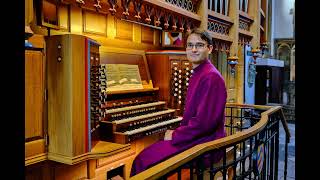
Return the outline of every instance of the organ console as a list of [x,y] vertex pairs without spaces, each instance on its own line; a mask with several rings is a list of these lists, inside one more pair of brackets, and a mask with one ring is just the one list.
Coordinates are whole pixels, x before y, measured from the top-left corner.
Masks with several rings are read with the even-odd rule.
[[[158,51],[147,51],[146,55],[150,70],[151,76],[154,81],[155,86],[160,87],[160,99],[167,102],[169,108],[177,109],[179,117],[183,115],[183,114],[187,89],[189,84],[189,80],[193,72],[192,68],[192,64],[187,60],[185,51],[175,50],[162,50]],[[161,74],[161,76],[158,75]]]
[[[182,118],[177,116],[176,110],[174,109],[167,108],[167,101],[159,101],[159,88],[153,88],[152,83],[149,87],[145,84],[143,85],[148,88],[138,89],[122,89],[109,91],[107,86],[107,101],[101,104],[101,112],[104,116],[100,122],[100,139],[117,143],[124,144],[134,142],[132,141],[164,132],[168,129],[173,129],[180,125]],[[122,52],[116,49],[107,48],[109,49],[101,50],[101,59],[100,72],[105,72],[108,65],[120,64],[137,65],[140,72],[142,82],[152,82],[148,72],[149,68],[146,60],[144,54],[139,55],[133,55],[128,52]],[[122,57],[121,60],[117,57]]]

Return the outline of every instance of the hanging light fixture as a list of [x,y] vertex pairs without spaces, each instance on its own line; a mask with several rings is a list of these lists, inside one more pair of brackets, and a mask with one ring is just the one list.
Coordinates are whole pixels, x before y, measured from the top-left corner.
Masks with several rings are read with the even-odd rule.
[[230,64],[231,70],[231,74],[234,75],[235,73],[235,67],[238,63],[238,59],[239,59],[235,54],[234,56],[230,56],[227,58],[228,62],[229,66]]
[[259,48],[255,48],[251,50],[252,55],[254,60],[254,64],[256,64],[256,60],[258,56],[259,58],[260,54],[260,49]]

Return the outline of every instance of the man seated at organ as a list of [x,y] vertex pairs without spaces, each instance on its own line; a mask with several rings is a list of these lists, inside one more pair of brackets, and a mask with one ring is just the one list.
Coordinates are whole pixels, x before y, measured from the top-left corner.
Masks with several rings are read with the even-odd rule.
[[[166,130],[164,139],[151,145],[142,151],[134,160],[131,171],[131,177],[177,154],[198,144],[218,139],[226,136],[224,124],[225,122],[225,107],[227,95],[225,84],[223,77],[210,61],[207,56],[213,51],[213,44],[212,39],[206,31],[198,29],[193,29],[188,36],[186,44],[186,52],[188,60],[192,63],[193,73],[190,79],[185,102],[185,109],[180,126],[174,130]],[[206,157],[207,158],[211,158],[214,162],[218,162],[222,156],[221,152],[216,152]]]

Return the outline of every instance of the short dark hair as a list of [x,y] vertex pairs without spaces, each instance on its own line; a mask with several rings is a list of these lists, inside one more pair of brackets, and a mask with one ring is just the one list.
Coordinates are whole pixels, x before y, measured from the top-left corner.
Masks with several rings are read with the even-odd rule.
[[199,28],[194,28],[196,29],[191,30],[191,32],[187,34],[187,38],[192,34],[198,34],[202,40],[206,41],[208,44],[209,45],[213,45],[213,41],[211,36],[210,35],[207,31]]

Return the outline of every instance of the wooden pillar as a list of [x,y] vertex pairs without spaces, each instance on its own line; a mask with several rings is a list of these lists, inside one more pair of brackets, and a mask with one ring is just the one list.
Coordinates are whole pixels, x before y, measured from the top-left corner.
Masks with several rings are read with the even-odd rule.
[[[232,38],[232,43],[230,49],[230,55],[237,55],[238,49],[238,38],[239,16],[239,10],[238,12],[239,1],[237,0],[230,0],[229,11],[229,17],[234,20],[233,21],[234,24],[231,27],[229,31],[229,37]],[[237,97],[242,95],[237,93],[237,89],[241,88],[241,79],[243,79],[243,74],[239,73],[239,69],[244,67],[243,66],[241,67],[241,62],[239,62],[239,63],[236,67],[236,71],[235,76],[231,76],[231,74],[229,70],[228,73],[228,77],[230,77],[227,83],[227,90],[228,96],[227,101],[230,102],[236,102]],[[233,86],[232,83],[236,83]]]
[[252,1],[249,1],[249,7],[248,14],[254,18],[254,22],[252,24],[249,31],[253,33],[253,37],[251,43],[252,41],[252,47],[255,48],[259,47],[260,43],[260,10],[259,12],[260,6],[260,0],[256,0]]
[[207,30],[208,24],[208,1],[206,0],[204,0],[200,2],[198,11],[197,13],[201,18],[200,28],[206,30]]

